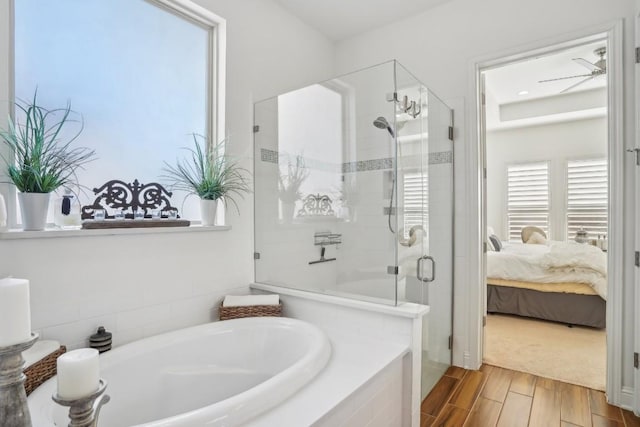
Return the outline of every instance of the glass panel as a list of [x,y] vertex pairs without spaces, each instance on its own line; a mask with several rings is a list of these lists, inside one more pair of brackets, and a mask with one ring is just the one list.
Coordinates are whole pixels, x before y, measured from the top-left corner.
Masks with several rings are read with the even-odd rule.
[[255,265],[257,282],[273,284],[396,305],[396,276],[388,274],[387,267],[397,265],[395,239],[390,230],[398,230],[395,209],[389,209],[397,194],[394,190],[395,141],[392,135],[394,124],[394,104],[386,99],[394,93],[394,62],[389,62],[256,103],[254,109],[255,123],[259,128],[255,135],[255,247],[260,256]]
[[[84,118],[84,129],[75,144],[96,149],[97,160],[85,169],[78,172],[79,183],[91,189],[113,178],[130,182],[137,178],[143,183],[158,182],[164,161],[173,162],[179,154],[179,148],[192,145],[191,133],[207,135],[208,55],[209,32],[192,22],[144,0],[120,0],[96,1],[58,0],[52,3],[36,0],[15,1],[15,92],[17,100],[30,101],[37,87],[39,104],[47,108],[63,107],[67,101]],[[185,218],[198,219],[200,215],[197,197],[189,198],[183,206],[184,193],[173,195],[173,203]],[[91,196],[90,190],[83,203]]]
[[449,347],[449,338],[452,334],[453,200],[453,146],[449,138],[449,127],[451,123],[451,110],[404,68],[398,64],[396,74],[398,89],[398,99],[396,103],[396,114],[398,173],[398,204],[400,228],[397,237],[399,264],[401,273],[398,277],[398,293],[408,301],[430,306],[430,312],[423,320],[422,392],[423,399],[451,364],[451,351]]
[[398,177],[397,182],[399,226],[396,238],[400,271],[398,278],[398,293],[403,300],[422,304],[424,286],[417,276],[418,261],[425,253],[428,242],[428,174],[423,163],[424,153],[423,138],[426,131],[426,120],[421,112],[426,108],[422,95],[422,86],[417,79],[397,63],[396,69],[397,91],[397,99],[395,103],[395,115],[397,138]]
[[423,332],[423,377],[422,392],[424,397],[451,364],[452,352],[449,346],[453,331],[452,315],[453,305],[453,220],[454,216],[453,159],[453,144],[449,137],[449,128],[452,124],[452,110],[430,91],[425,91],[428,107],[428,119],[427,134],[423,141],[423,148],[426,153],[424,169],[428,171],[429,180],[428,219],[428,239],[424,248],[424,254],[433,258],[435,267],[434,280],[425,284],[422,303],[430,306],[427,324]]

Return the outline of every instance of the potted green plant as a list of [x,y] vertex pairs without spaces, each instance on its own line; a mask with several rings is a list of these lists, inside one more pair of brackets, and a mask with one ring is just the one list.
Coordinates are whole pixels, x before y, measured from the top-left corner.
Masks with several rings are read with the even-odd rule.
[[306,169],[303,156],[297,155],[295,159],[295,164],[294,166],[289,158],[286,173],[280,173],[278,182],[279,198],[282,204],[282,211],[283,219],[286,223],[292,220],[295,212],[295,202],[302,198],[302,194],[300,190],[302,184],[309,177],[309,170]]
[[199,143],[198,138],[205,139],[201,136],[193,134],[195,148],[184,148],[191,155],[186,159],[178,160],[174,166],[166,162],[163,169],[165,173],[164,178],[170,180],[172,188],[184,191],[191,195],[197,195],[200,199],[200,206],[202,221],[202,225],[207,226],[214,225],[219,201],[223,199],[225,203],[232,202],[239,212],[235,196],[243,197],[244,193],[251,192],[247,176],[250,172],[239,166],[239,162],[224,154],[225,139],[207,150],[205,141],[205,148]]
[[16,186],[21,210],[23,230],[43,230],[46,224],[50,194],[61,187],[77,186],[76,171],[95,157],[95,151],[85,147],[73,147],[72,143],[81,134],[82,124],[77,131],[68,136],[62,132],[72,120],[70,103],[66,107],[49,110],[37,104],[37,90],[30,102],[16,102],[16,119],[9,118],[7,129],[0,130],[0,138],[9,147],[11,156],[3,158],[7,167],[7,174],[11,182]]

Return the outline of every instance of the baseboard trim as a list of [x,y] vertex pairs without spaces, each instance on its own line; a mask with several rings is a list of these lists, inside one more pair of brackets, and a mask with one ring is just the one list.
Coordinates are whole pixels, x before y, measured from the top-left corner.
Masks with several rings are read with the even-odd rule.
[[470,369],[474,370],[474,368],[472,367],[470,367],[470,353],[467,351],[466,350],[463,354],[463,367],[466,369]]
[[634,392],[633,387],[623,386],[619,395],[620,397],[620,402],[612,402],[618,406],[627,410],[633,411],[633,404]]

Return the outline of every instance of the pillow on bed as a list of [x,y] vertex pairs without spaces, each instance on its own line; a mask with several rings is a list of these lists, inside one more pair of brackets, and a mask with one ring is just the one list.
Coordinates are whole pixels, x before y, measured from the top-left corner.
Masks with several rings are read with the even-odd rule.
[[495,231],[494,231],[493,227],[488,226],[487,229],[487,251],[499,251],[499,249],[495,246],[490,237],[491,236],[495,235]]
[[490,237],[488,235],[487,238],[487,243],[486,241],[487,247],[487,251],[496,251],[496,248],[495,248],[493,243]]
[[495,251],[500,252],[502,248],[502,244],[499,238],[494,234],[489,236],[489,239],[493,246]]
[[537,232],[533,232],[529,238],[526,243],[529,244],[546,244],[547,242],[546,238],[544,236]]

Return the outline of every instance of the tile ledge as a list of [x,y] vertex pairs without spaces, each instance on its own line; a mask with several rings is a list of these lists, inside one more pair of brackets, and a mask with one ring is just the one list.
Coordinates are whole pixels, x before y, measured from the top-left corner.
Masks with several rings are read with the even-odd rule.
[[326,303],[334,304],[361,310],[376,312],[399,317],[419,319],[428,314],[430,310],[430,306],[407,302],[401,302],[396,306],[364,301],[353,298],[349,298],[323,293],[296,289],[254,282],[249,285],[251,289],[281,294]]
[[179,233],[208,232],[226,231],[231,230],[231,226],[212,226],[192,225],[188,227],[164,227],[142,228],[100,229],[46,229],[42,231],[27,231],[16,229],[0,232],[0,240],[37,239],[48,238],[91,237],[100,236],[123,235],[165,234]]

